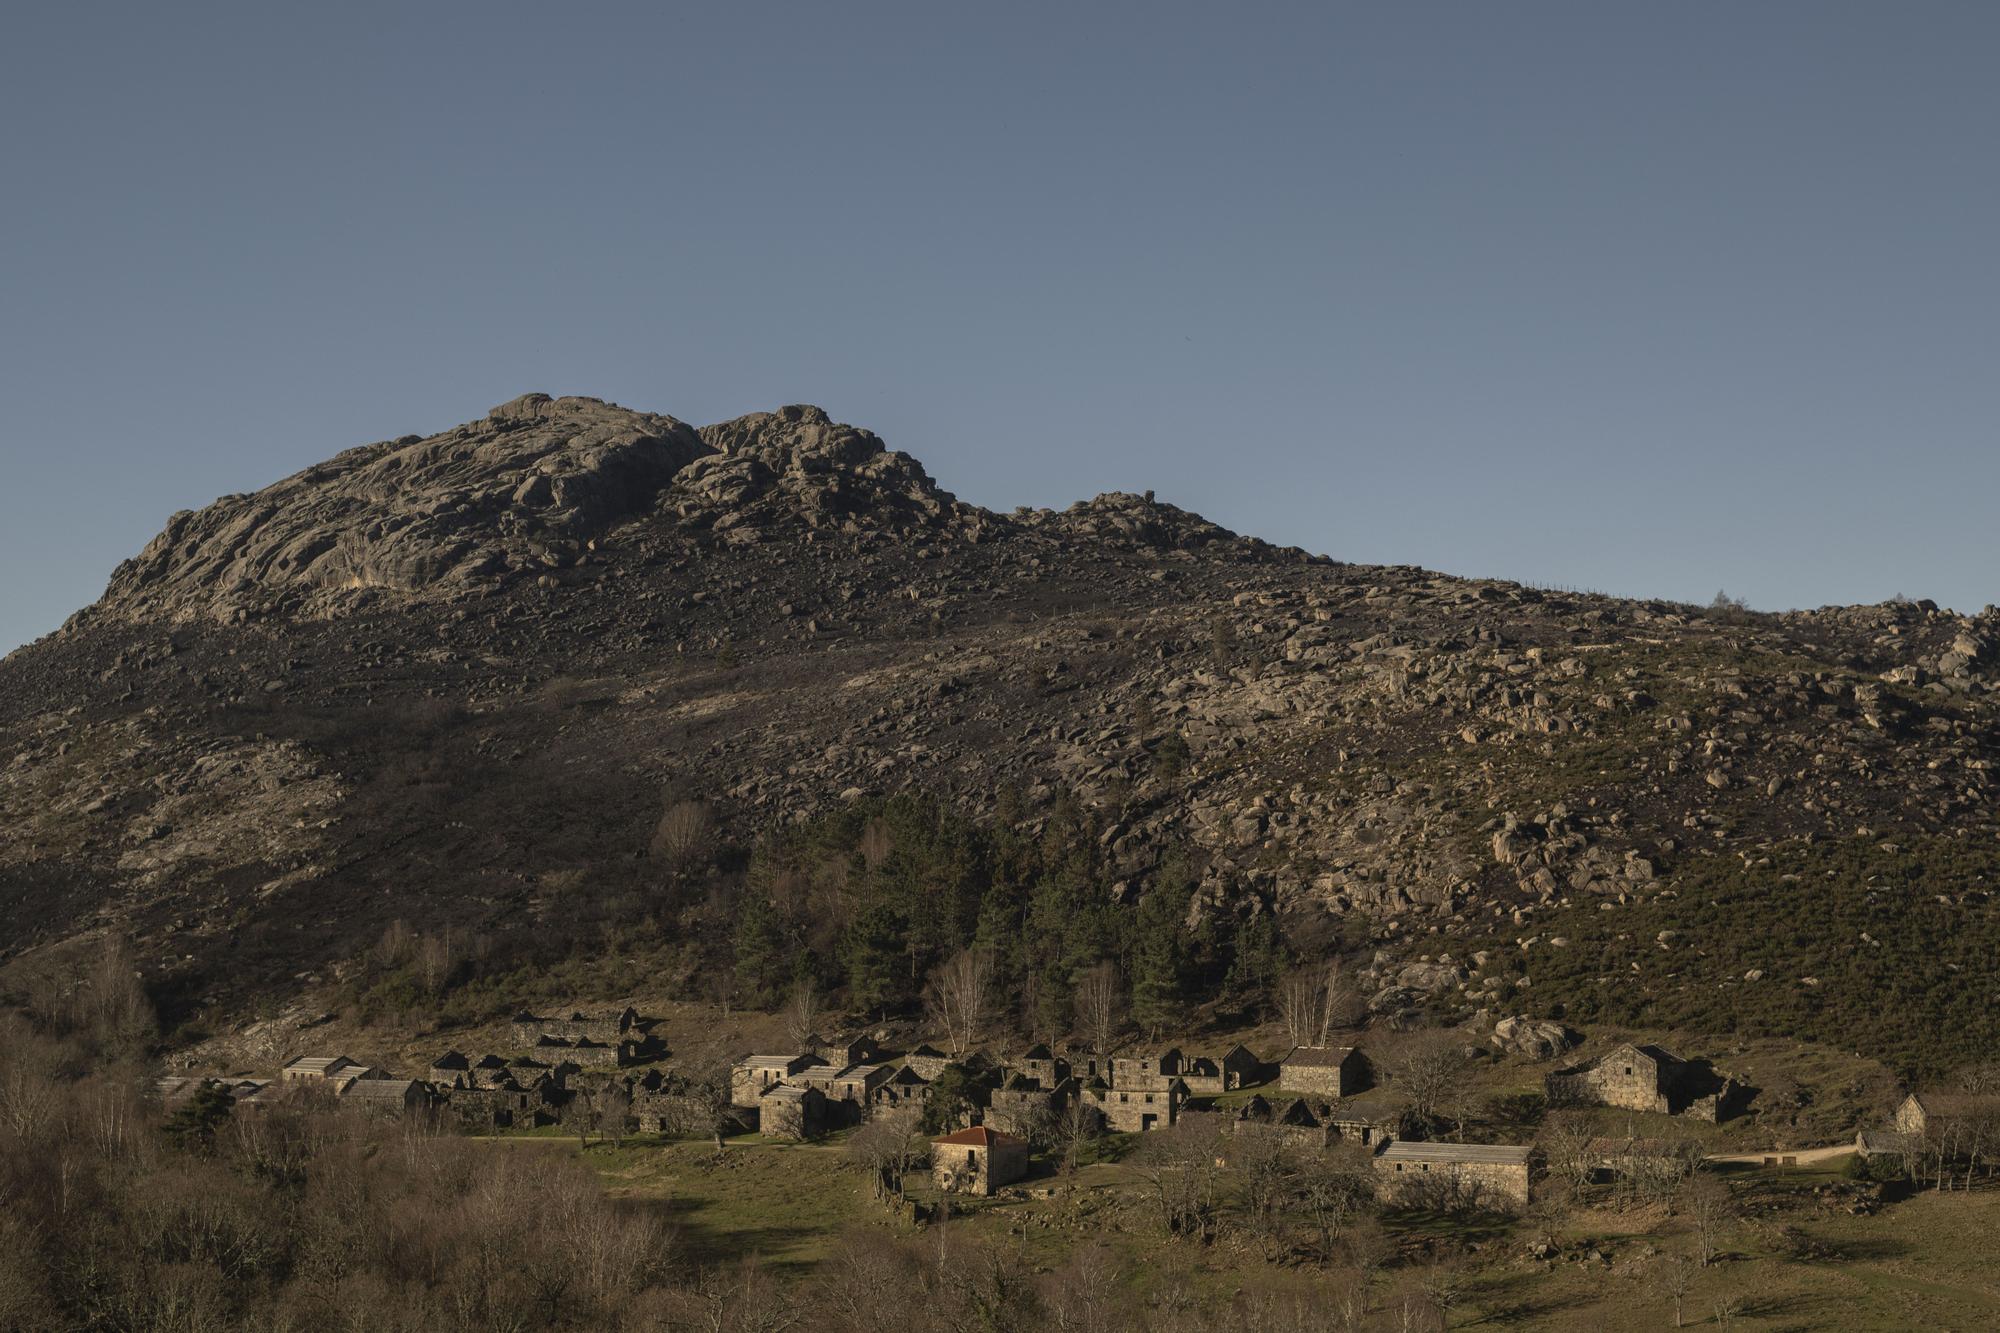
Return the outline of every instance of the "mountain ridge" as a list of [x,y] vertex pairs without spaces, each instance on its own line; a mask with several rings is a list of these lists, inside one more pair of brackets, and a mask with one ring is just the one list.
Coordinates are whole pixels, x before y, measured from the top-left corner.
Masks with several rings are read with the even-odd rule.
[[[463,930],[527,952],[572,947],[638,910],[706,939],[705,903],[764,893],[740,860],[784,830],[899,791],[1029,831],[1089,826],[1080,854],[1105,901],[1128,906],[1167,891],[1192,937],[1233,939],[1267,919],[1300,950],[1331,937],[1368,942],[1367,975],[1377,1014],[1629,1005],[1696,1011],[1755,971],[1771,980],[1757,1009],[1808,1026],[1845,969],[1875,965],[1857,930],[1908,966],[1996,932],[1994,767],[2000,760],[2000,612],[1960,617],[1919,602],[1766,615],[1349,564],[1240,536],[1143,494],[1111,493],[1058,510],[987,511],[942,491],[916,460],[813,408],[790,407],[701,428],[588,400],[526,395],[463,428],[347,452],[261,492],[178,517],[69,627],[0,661],[0,960],[18,959],[109,928],[132,932],[155,980],[190,1012],[231,1013],[363,949],[391,920]],[[731,854],[689,881],[646,852],[664,801],[707,808]],[[1795,918],[1794,961],[1744,960],[1751,904]],[[1556,940],[1585,940],[1624,971],[1618,989]]]

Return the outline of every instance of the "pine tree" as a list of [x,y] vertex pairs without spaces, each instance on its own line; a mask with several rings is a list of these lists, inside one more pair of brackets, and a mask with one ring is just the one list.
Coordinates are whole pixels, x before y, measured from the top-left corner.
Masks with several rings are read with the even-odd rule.
[[779,917],[764,894],[752,892],[745,897],[733,939],[735,965],[738,979],[745,992],[759,1003],[767,1003],[783,984],[786,943]]
[[1146,895],[1140,905],[1134,927],[1132,958],[1132,1017],[1142,1028],[1155,1035],[1179,1022],[1184,1013],[1186,954],[1183,925],[1187,901],[1162,884]]
[[892,909],[885,904],[877,904],[860,913],[842,934],[841,957],[846,973],[850,1005],[861,1010],[883,1010],[896,995],[903,952],[903,933],[901,923]]

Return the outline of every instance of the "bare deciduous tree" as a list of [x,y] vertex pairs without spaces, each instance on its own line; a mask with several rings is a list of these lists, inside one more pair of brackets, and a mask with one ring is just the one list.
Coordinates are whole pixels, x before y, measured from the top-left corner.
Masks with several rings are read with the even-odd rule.
[[629,1087],[622,1081],[614,1080],[597,1096],[595,1108],[596,1127],[600,1137],[610,1137],[614,1147],[621,1147],[632,1108],[632,1097]]
[[1722,1235],[1736,1214],[1735,1199],[1727,1185],[1713,1176],[1697,1174],[1684,1184],[1678,1197],[1679,1208],[1689,1219],[1695,1233],[1699,1262],[1702,1267],[1709,1267],[1718,1257]]
[[1356,1145],[1345,1142],[1331,1150],[1307,1155],[1297,1173],[1294,1185],[1295,1208],[1311,1229],[1322,1257],[1328,1259],[1358,1219],[1364,1216],[1375,1196],[1375,1174],[1367,1154]]
[[961,950],[937,970],[926,989],[926,1009],[943,1034],[949,1054],[957,1061],[976,1048],[984,1035],[991,1016],[994,998],[993,966],[991,956],[983,950]]
[[868,821],[863,830],[857,847],[870,871],[879,868],[893,850],[893,837],[885,820],[878,816]]
[[716,830],[714,817],[706,803],[690,800],[675,800],[666,805],[656,826],[651,845],[652,855],[665,861],[676,871],[688,871],[700,865],[712,851]]
[[871,1119],[847,1139],[846,1151],[849,1158],[869,1175],[874,1196],[879,1199],[890,1196],[901,1197],[906,1174],[929,1150],[928,1142],[920,1133],[920,1115],[914,1107],[893,1109]]
[[808,980],[800,983],[794,991],[785,1013],[785,1033],[794,1050],[802,1050],[809,1041],[820,1037],[820,1026],[825,1016],[823,1000],[814,982]]
[[376,949],[376,956],[381,965],[387,968],[401,967],[414,956],[417,940],[416,932],[402,919],[393,920],[385,929]]
[[1596,1163],[1589,1150],[1594,1134],[1592,1127],[1585,1117],[1575,1112],[1560,1111],[1547,1114],[1536,1138],[1543,1153],[1549,1178],[1563,1189],[1571,1200],[1580,1199],[1594,1172]]
[[1331,1044],[1334,1032],[1353,1024],[1358,1017],[1359,996],[1338,959],[1330,959],[1319,966],[1298,968],[1284,974],[1274,986],[1273,1003],[1292,1046],[1324,1047]]
[[1206,1117],[1183,1120],[1169,1128],[1146,1134],[1135,1164],[1139,1175],[1148,1184],[1158,1206],[1165,1229],[1174,1236],[1208,1239],[1213,1235],[1219,1180],[1218,1159],[1221,1147],[1217,1132]]
[[1071,1097],[1054,1119],[1052,1130],[1054,1145],[1061,1154],[1061,1168],[1065,1176],[1075,1170],[1082,1151],[1099,1136],[1102,1125],[1101,1113],[1089,1097],[1080,1092]]
[[1060,1333],[1107,1333],[1124,1326],[1120,1270],[1114,1255],[1101,1241],[1076,1248],[1063,1266],[1049,1275],[1044,1287],[1044,1301],[1050,1327]]
[[1449,1030],[1433,1029],[1411,1035],[1397,1047],[1390,1060],[1392,1080],[1409,1104],[1410,1114],[1434,1133],[1448,1125],[1454,1132],[1462,1125],[1464,1081],[1467,1063],[1466,1044],[1462,1036]]
[[1675,1254],[1666,1254],[1657,1262],[1653,1276],[1654,1285],[1661,1297],[1672,1306],[1675,1329],[1685,1327],[1685,1304],[1693,1286],[1698,1265],[1687,1257]]
[[1086,970],[1077,977],[1074,1000],[1079,1029],[1095,1054],[1106,1055],[1114,1046],[1123,1024],[1123,985],[1115,964],[1106,961]]
[[434,995],[441,991],[453,968],[454,958],[449,926],[442,931],[423,936],[417,949],[417,959],[423,987]]

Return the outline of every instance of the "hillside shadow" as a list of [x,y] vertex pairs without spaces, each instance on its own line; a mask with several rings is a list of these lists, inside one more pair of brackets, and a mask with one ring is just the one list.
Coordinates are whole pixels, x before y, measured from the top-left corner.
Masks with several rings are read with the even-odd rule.
[[670,1247],[676,1259],[696,1266],[736,1261],[756,1255],[763,1267],[775,1272],[801,1274],[811,1271],[818,1264],[818,1257],[799,1257],[788,1252],[826,1238],[830,1233],[825,1228],[799,1223],[765,1222],[746,1226],[721,1215],[714,1201],[684,1198],[623,1200],[624,1206],[650,1214],[668,1226],[674,1235]]

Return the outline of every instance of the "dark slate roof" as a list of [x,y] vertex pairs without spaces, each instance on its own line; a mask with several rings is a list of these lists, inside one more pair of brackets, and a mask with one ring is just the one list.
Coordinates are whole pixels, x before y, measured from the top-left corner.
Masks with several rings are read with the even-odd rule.
[[1000,1131],[990,1129],[982,1125],[958,1131],[935,1140],[934,1144],[950,1146],[989,1147],[996,1145],[1012,1144],[1025,1146],[1025,1141]]
[[1337,1067],[1355,1052],[1353,1047],[1316,1047],[1300,1046],[1293,1049],[1284,1059],[1283,1064],[1299,1067]]

